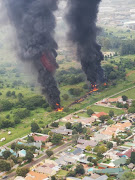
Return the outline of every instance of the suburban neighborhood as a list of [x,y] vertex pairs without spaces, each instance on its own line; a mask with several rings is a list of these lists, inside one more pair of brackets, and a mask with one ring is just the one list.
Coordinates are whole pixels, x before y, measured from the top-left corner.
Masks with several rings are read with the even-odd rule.
[[[98,102],[93,106],[102,107],[107,105],[110,109],[108,113],[103,111],[99,112],[93,111],[90,107],[71,114],[63,118],[57,120],[52,123],[47,125],[46,130],[45,128],[46,133],[39,133],[39,126],[35,123],[31,124],[31,133],[8,144],[0,147],[0,152],[1,162],[5,163],[3,170],[0,174],[1,177],[9,177],[13,179],[15,169],[17,169],[15,180],[19,180],[23,179],[30,180],[44,180],[55,179],[78,180],[80,179],[85,180],[106,180],[110,178],[117,179],[121,179],[124,173],[134,172],[135,168],[135,114],[130,112],[130,108],[134,106],[134,100],[130,99],[130,100],[125,96],[114,98],[108,98]],[[124,110],[124,114],[119,115],[115,115],[114,108]],[[123,106],[128,103],[128,110]],[[122,107],[117,107],[118,103],[122,105]],[[9,137],[13,132],[8,133]],[[4,136],[0,141],[4,141]],[[6,174],[9,170],[9,175]]]

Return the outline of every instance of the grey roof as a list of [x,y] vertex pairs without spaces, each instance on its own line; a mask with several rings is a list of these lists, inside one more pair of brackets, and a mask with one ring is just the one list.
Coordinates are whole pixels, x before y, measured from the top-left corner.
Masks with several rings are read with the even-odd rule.
[[108,178],[108,176],[104,175],[103,175],[99,177],[95,179],[94,179],[90,177],[85,177],[81,180],[107,180]]
[[42,143],[40,142],[33,142],[31,143],[25,143],[22,145],[29,146],[36,146],[37,148],[41,148]]
[[121,157],[123,158],[118,159],[113,162],[115,165],[116,166],[118,166],[122,164],[123,166],[126,162],[126,158],[125,157]]
[[85,177],[81,180],[95,180],[93,178],[89,177]]
[[50,130],[54,133],[62,134],[65,135],[72,134],[72,130],[71,129],[67,129],[65,128],[67,127],[64,126],[60,127],[56,129],[54,129]]
[[101,176],[95,180],[107,180],[108,178],[108,176],[104,175],[102,176]]
[[75,150],[75,151],[71,152],[75,155],[78,155],[82,153],[84,151],[82,149],[78,148],[76,149]]

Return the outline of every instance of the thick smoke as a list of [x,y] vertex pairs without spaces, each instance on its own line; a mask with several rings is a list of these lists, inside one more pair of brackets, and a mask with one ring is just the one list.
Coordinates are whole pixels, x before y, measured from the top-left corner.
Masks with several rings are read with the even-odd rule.
[[97,44],[96,40],[98,28],[96,27],[96,23],[98,10],[98,6],[101,0],[69,0],[68,4],[69,10],[66,16],[66,19],[69,25],[70,30],[68,36],[70,41],[71,40],[77,47],[77,57],[80,62],[81,62],[82,68],[85,73],[87,77],[87,80],[91,82],[92,84],[99,83],[104,81],[104,75],[103,71],[101,67],[101,61],[103,60],[103,56],[101,52],[101,46]]
[[57,55],[56,51],[58,47],[53,37],[54,33],[55,25],[55,18],[53,13],[57,8],[57,0],[4,0],[8,13],[10,20],[15,27],[19,48],[18,54],[21,60],[27,62],[31,63],[34,68],[36,73],[38,73],[38,81],[41,85],[43,94],[46,95],[48,102],[52,107],[57,108],[56,103],[60,105],[60,93],[57,87],[54,77],[54,72],[58,66],[55,59]]

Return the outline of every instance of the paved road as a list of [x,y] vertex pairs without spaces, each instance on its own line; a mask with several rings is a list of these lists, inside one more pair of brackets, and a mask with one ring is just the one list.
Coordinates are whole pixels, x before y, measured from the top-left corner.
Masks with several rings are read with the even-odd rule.
[[[30,163],[22,167],[32,168],[31,167],[46,159],[47,158],[49,157],[45,154],[46,155],[44,155],[38,159],[34,161],[33,161]],[[57,154],[67,148],[72,142],[70,141],[57,148],[53,150],[54,154]],[[9,180],[15,176],[17,174],[14,172],[10,174],[9,174],[7,179]]]

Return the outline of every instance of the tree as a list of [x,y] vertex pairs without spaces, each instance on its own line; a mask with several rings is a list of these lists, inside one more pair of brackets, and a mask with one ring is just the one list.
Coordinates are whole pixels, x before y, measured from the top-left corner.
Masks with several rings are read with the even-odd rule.
[[62,96],[65,101],[69,99],[69,95],[67,94],[65,94]]
[[17,168],[16,172],[17,176],[27,177],[26,176],[29,171],[29,168],[23,167],[25,168]]
[[7,91],[6,96],[9,97],[12,95],[11,92],[12,91]]
[[12,143],[11,145],[11,149],[15,150],[16,146],[16,143]]
[[31,162],[34,157],[34,156],[31,151],[27,151],[26,154],[25,159],[29,162]]
[[78,134],[78,133],[75,128],[74,130],[73,128],[72,135]]
[[27,141],[29,143],[34,142],[34,140],[33,136],[29,136],[28,134]]
[[125,172],[121,178],[119,179],[122,180],[133,180],[135,177],[135,175],[131,172]]
[[101,123],[104,123],[105,120],[109,120],[110,116],[106,115],[102,115],[102,117],[101,115],[99,119],[103,122]]
[[58,122],[55,122],[51,123],[51,126],[54,127],[58,127],[59,125],[59,123]]
[[92,149],[91,146],[87,146],[85,149],[88,151],[92,151],[90,150]]
[[122,97],[123,101],[127,101],[128,99],[128,97],[124,95]]
[[51,180],[56,180],[56,178],[57,177],[53,176],[52,175]]
[[5,150],[7,151],[4,151],[2,155],[3,155],[4,159],[8,159],[11,155],[11,152],[9,150]]
[[84,174],[85,172],[84,168],[82,164],[80,164],[76,166],[75,173],[78,174]]
[[132,152],[131,155],[131,161],[134,165],[135,163],[135,152]]
[[108,142],[107,144],[107,148],[110,149],[113,147],[113,143],[112,142]]
[[14,104],[7,100],[2,100],[0,103],[0,111],[7,111],[12,109],[10,108],[12,108]]
[[47,150],[46,153],[48,157],[51,157],[53,155],[53,151],[49,150]]
[[75,129],[77,132],[82,133],[83,129],[82,127],[82,123],[75,123],[72,127],[73,131]]
[[67,129],[71,129],[72,128],[72,124],[69,122],[68,122],[65,124],[66,128]]
[[110,119],[110,120],[107,121],[107,125],[110,125],[114,123],[114,121]]
[[88,115],[90,116],[95,113],[94,112],[92,109],[88,109],[87,112]]
[[60,144],[60,143],[63,138],[64,137],[60,134],[53,134],[52,140],[51,141],[52,143],[57,145]]
[[107,148],[103,145],[99,146],[97,146],[94,148],[94,152],[101,153],[102,154],[106,152],[107,150]]
[[114,111],[112,110],[109,111],[109,116],[112,117],[114,116]]
[[30,111],[26,109],[20,109],[22,110],[18,110],[18,111],[14,113],[14,118],[17,119],[23,119],[30,116]]
[[78,141],[79,135],[78,134],[74,134],[73,136],[72,134],[72,142],[75,144],[77,144],[77,139]]
[[74,170],[73,172],[72,170],[68,172],[67,177],[75,177],[76,174]]
[[32,122],[31,125],[31,130],[32,132],[36,132],[40,129],[37,123],[36,122]]
[[89,157],[88,156],[87,161],[92,162],[93,158],[91,157]]
[[10,163],[7,162],[3,160],[0,160],[0,170],[1,172],[5,171],[9,171],[11,168]]

